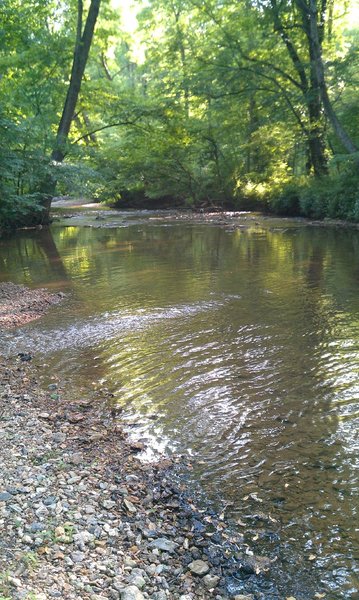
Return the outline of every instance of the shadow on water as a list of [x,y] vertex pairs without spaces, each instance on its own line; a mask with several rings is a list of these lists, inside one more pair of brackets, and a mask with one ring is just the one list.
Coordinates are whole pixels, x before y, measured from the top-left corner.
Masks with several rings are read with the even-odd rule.
[[3,236],[0,240],[0,281],[10,280],[15,283],[24,284],[36,287],[45,286],[49,288],[53,287],[59,290],[69,286],[69,278],[54,240],[51,230],[46,228],[38,231],[31,230],[14,234],[9,238]]
[[[359,323],[358,316],[359,233],[301,227],[275,231],[259,226],[235,231],[197,225],[162,226],[158,224],[115,229],[54,228],[53,240],[41,232],[20,237],[0,246],[1,278],[36,285],[66,286],[71,293],[65,308],[53,311],[42,320],[7,336],[6,345],[14,350],[24,344],[46,353],[50,372],[59,374],[79,387],[95,379],[114,393],[130,429],[151,440],[153,447],[188,453],[193,465],[192,477],[233,518],[251,552],[277,557],[268,579],[259,579],[267,600],[291,595],[304,600],[325,589],[328,598],[356,598],[358,593],[357,544],[353,525],[357,520],[358,469],[357,406],[359,387],[357,382]],[[255,591],[259,578],[249,575],[244,588]]]

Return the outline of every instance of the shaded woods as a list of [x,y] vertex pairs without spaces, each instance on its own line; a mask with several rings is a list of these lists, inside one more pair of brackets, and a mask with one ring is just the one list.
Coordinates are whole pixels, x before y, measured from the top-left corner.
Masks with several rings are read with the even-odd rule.
[[58,194],[89,196],[120,206],[219,206],[254,209],[319,218],[328,217],[359,221],[359,190],[358,10],[354,1],[317,0],[228,2],[185,0],[138,2],[135,9],[123,0],[68,0],[59,6],[50,0],[3,0],[1,11],[0,59],[2,70],[0,101],[0,229],[46,222],[51,196]]

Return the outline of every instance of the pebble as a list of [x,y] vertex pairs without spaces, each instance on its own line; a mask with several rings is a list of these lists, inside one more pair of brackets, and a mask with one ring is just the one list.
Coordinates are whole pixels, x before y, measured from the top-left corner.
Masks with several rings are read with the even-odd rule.
[[214,575],[208,574],[203,577],[203,582],[206,587],[206,588],[211,589],[216,588],[220,580],[220,577]]
[[124,504],[128,512],[132,513],[136,513],[137,511],[135,507],[132,502],[125,498],[123,501]]
[[145,600],[143,595],[141,591],[135,586],[130,586],[126,587],[121,593],[121,600]]
[[53,441],[57,443],[62,443],[66,441],[66,437],[67,437],[65,433],[57,432],[58,433],[54,433],[52,437]]
[[172,553],[176,552],[177,544],[165,538],[158,538],[158,539],[151,541],[149,545],[150,548],[156,548],[162,551]]
[[7,492],[3,492],[1,493],[0,494],[0,502],[5,502],[13,498],[13,495]]
[[209,572],[209,567],[208,563],[199,559],[192,562],[188,565],[191,572],[199,576],[207,575],[205,574]]
[[70,555],[71,558],[73,562],[78,563],[82,562],[85,558],[85,553],[81,552],[72,552]]

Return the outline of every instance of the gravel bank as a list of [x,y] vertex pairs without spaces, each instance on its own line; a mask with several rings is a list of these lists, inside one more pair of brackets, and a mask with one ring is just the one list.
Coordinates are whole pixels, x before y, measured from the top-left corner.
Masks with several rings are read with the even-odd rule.
[[32,289],[9,282],[0,283],[0,328],[7,329],[25,324],[41,317],[52,305],[57,304],[62,301],[65,296],[62,292],[58,293],[51,293],[44,289]]
[[[170,600],[228,600],[266,599],[266,595],[246,592],[246,586],[251,577],[265,576],[270,566],[267,559],[257,557],[241,548],[241,535],[231,536],[222,517],[198,508],[181,485],[173,482],[169,460],[156,464],[143,464],[135,457],[142,445],[128,441],[105,393],[75,400],[63,397],[60,386],[56,383],[45,386],[38,384],[43,375],[43,368],[32,363],[0,358],[0,458],[2,466],[0,481],[0,599],[47,600],[53,598],[75,599]],[[237,581],[237,589],[228,584]]]

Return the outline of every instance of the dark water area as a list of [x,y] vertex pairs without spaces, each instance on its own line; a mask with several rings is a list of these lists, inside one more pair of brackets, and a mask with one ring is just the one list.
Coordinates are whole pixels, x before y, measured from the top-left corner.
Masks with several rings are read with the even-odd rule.
[[359,231],[310,227],[296,222],[244,219],[241,227],[142,218],[116,228],[53,227],[52,231],[26,232],[0,242],[0,279],[68,292],[70,298],[38,322],[2,335],[0,350],[11,353],[30,349],[45,358],[50,373],[70,382],[73,390],[93,384],[109,388],[123,409],[123,416],[134,436],[148,440],[153,451],[185,453],[192,465],[191,476],[242,533],[246,550],[276,559],[267,581],[268,598],[314,598],[316,593],[325,593],[328,599],[359,597],[358,489],[359,359]]

